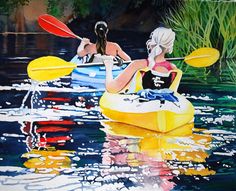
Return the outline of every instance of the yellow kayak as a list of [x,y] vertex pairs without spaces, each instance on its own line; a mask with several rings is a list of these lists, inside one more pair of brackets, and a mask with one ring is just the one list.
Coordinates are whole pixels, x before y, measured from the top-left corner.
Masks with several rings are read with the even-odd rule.
[[161,103],[160,100],[153,100],[141,102],[136,94],[114,94],[105,92],[100,100],[100,107],[103,114],[111,120],[128,124],[159,132],[167,132],[189,123],[193,121],[194,115],[194,108],[192,104],[183,96],[175,92],[175,95],[179,101],[175,103],[168,101]]
[[[176,72],[176,76],[168,90],[172,98],[174,98],[174,102],[165,98],[164,101],[160,99],[144,101],[141,100],[139,95],[135,93],[131,94],[116,94],[105,92],[102,96],[100,100],[100,107],[103,114],[111,120],[128,124],[159,132],[167,132],[187,124],[193,121],[194,117],[194,107],[184,96],[180,95],[177,91],[182,75],[182,70],[173,70],[173,72]],[[142,80],[141,76],[139,72],[137,72],[134,77],[135,85],[134,92],[142,91]],[[155,96],[163,95],[161,91],[155,92]],[[129,86],[131,87],[133,82],[131,82]]]

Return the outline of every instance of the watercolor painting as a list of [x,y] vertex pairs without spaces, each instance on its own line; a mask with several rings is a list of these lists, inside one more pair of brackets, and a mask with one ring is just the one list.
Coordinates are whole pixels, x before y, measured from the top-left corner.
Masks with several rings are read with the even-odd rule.
[[187,190],[228,191],[236,189],[236,134],[235,124],[236,104],[236,13],[236,2],[231,0],[96,0],[9,0],[0,2],[0,171],[0,190],[44,190],[53,191],[57,190],[98,191],[183,191]]

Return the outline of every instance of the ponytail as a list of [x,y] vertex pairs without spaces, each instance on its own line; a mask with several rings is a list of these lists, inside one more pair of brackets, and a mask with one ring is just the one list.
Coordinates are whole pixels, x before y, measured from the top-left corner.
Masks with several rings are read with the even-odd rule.
[[105,55],[106,53],[107,35],[106,37],[108,30],[107,25],[104,21],[100,21],[96,23],[95,28],[95,32],[97,36],[96,46],[97,52],[98,53],[102,54],[100,55]]
[[146,43],[148,52],[148,59],[150,64],[149,65],[151,69],[155,64],[155,57],[159,55],[164,52],[164,51],[168,53],[172,53],[173,49],[174,42],[175,38],[175,33],[170,29],[162,27],[158,27],[151,33],[150,38]]

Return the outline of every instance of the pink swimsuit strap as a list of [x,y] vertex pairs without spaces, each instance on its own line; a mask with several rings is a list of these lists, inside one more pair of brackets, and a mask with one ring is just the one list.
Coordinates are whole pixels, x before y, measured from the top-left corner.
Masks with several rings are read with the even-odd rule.
[[[155,68],[160,66],[163,67],[164,67],[169,71],[173,69],[173,67],[171,63],[167,61],[162,61],[164,62],[155,63],[155,64],[152,69],[155,70]],[[147,67],[149,64],[149,62],[147,58]]]
[[162,61],[164,62],[156,63],[155,63],[154,67],[151,69],[155,70],[156,67],[163,67],[167,69],[169,71],[173,69],[173,68],[170,62],[166,61]]

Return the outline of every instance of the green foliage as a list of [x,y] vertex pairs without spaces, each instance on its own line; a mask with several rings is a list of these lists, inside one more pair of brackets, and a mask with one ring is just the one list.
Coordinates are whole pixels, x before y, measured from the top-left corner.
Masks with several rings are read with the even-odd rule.
[[[205,47],[213,47],[218,49],[221,53],[220,59],[229,58],[235,58],[236,54],[236,32],[235,27],[236,16],[235,12],[236,8],[236,2],[218,1],[213,1],[199,0],[195,1],[189,0],[185,0],[182,4],[178,10],[171,11],[169,17],[164,19],[165,24],[171,28],[176,32],[176,40],[174,50],[174,56],[180,56],[187,55],[194,50],[198,48]],[[199,78],[199,73],[205,78],[211,74],[217,75],[220,68],[220,63],[216,63],[216,64],[209,68],[196,69],[183,63],[178,65],[184,71],[192,74]],[[214,69],[218,68],[219,70]]]
[[81,0],[73,0],[73,7],[75,15],[79,16],[84,18],[90,15],[98,15],[102,17],[103,17],[110,14],[112,10],[112,8],[116,3],[116,1],[112,0],[98,0],[100,1],[94,0],[85,0],[87,1]]
[[177,37],[175,45],[176,55],[188,54],[193,50],[202,47],[215,47],[221,51],[221,58],[232,58],[236,56],[236,42],[235,44],[236,31],[234,27],[236,18],[235,10],[236,10],[236,2],[214,1],[197,1],[185,0],[183,4],[180,9],[170,13],[170,17],[164,19],[165,23],[177,33]]
[[82,16],[83,18],[89,15],[91,11],[91,7],[93,3],[93,0],[85,0],[87,1],[79,0],[74,0],[73,2],[73,6],[75,14],[79,16]]
[[12,11],[19,6],[22,6],[28,4],[30,0],[0,0],[0,12],[3,13],[8,14]]
[[141,7],[145,4],[150,4],[154,7],[156,8],[161,7],[166,5],[170,5],[169,4],[174,2],[172,1],[171,3],[171,0],[131,0],[130,5],[130,6],[134,8],[139,8]]
[[63,16],[64,9],[69,6],[71,5],[71,1],[67,0],[48,0],[47,7],[47,12],[52,15],[56,17],[60,17]]
[[99,0],[101,1],[93,0],[48,0],[48,13],[57,17],[59,17],[63,15],[63,12],[66,7],[71,6],[75,15],[80,17],[84,18],[91,15],[95,15],[106,16],[110,11],[111,13],[112,7],[117,3],[113,0]]
[[221,72],[220,77],[221,75],[221,81],[223,82],[227,81],[232,82],[236,82],[236,60],[234,59],[226,59],[228,60],[223,60],[220,62],[221,66]]

